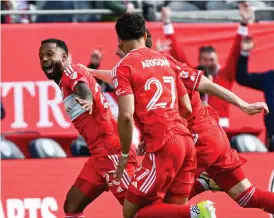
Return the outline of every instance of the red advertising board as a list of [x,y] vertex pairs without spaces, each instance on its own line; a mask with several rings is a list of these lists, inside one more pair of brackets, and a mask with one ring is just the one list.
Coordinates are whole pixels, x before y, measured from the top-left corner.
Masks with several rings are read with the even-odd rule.
[[[76,133],[68,119],[61,102],[62,98],[57,86],[52,82],[47,80],[40,69],[39,63],[38,52],[41,40],[54,37],[62,39],[67,42],[73,63],[79,63],[88,64],[90,53],[92,50],[101,46],[106,54],[100,68],[108,69],[112,68],[118,60],[114,53],[117,43],[114,26],[114,23],[91,23],[87,24],[71,23],[66,24],[53,24],[5,25],[1,25],[2,49],[1,70],[2,74],[1,89],[1,94],[4,105],[7,111],[7,115],[2,124],[2,131],[36,131],[46,133]],[[198,46],[207,44],[211,44],[215,46],[218,52],[221,64],[224,63],[226,57],[230,49],[232,39],[236,31],[237,24],[175,24],[175,29],[184,47],[189,58],[193,64],[197,63]],[[256,48],[252,54],[250,68],[252,70],[263,71],[273,66],[272,57],[274,50],[273,44],[274,22],[255,24],[250,27],[250,31],[254,36],[256,43]],[[247,117],[235,107],[231,107],[231,123],[233,128],[238,128],[244,126],[248,126],[263,127],[263,122],[262,116]],[[246,89],[236,84],[232,90],[249,101],[262,100],[263,98],[262,94]],[[155,42],[159,39],[164,39],[161,23],[149,23],[148,26]],[[242,122],[236,122],[240,118]]]
[[[40,160],[36,159],[20,160],[10,160],[2,161],[2,192],[0,208],[0,217],[5,218],[60,218],[64,217],[63,211],[63,204],[66,193],[74,181],[86,159],[84,158],[66,158],[64,159],[46,159]],[[247,176],[256,187],[266,190],[268,189],[274,191],[273,181],[274,171],[274,154],[270,153],[260,154],[253,153],[243,155],[248,159],[248,163],[244,167]],[[257,209],[245,209],[241,208],[224,193],[212,193],[208,192],[196,197],[189,203],[196,203],[202,200],[208,199],[216,202],[217,213],[217,217],[224,218],[269,218],[269,215]],[[85,217],[108,218],[119,218],[122,216],[121,211],[121,207],[111,193],[104,193],[85,210]]]

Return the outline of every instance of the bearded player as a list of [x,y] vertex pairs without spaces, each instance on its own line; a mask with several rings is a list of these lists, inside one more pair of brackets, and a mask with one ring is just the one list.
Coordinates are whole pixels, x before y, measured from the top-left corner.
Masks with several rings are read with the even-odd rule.
[[[194,135],[194,139],[197,152],[198,164],[195,177],[197,178],[203,171],[207,171],[222,189],[241,206],[247,208],[264,208],[265,212],[273,213],[273,193],[263,191],[253,187],[242,171],[241,166],[247,161],[239,156],[235,150],[230,148],[230,143],[224,131],[218,124],[218,114],[214,109],[203,105],[198,92],[194,90],[216,96],[238,107],[244,112],[251,115],[265,111],[269,111],[264,103],[248,104],[231,92],[209,81],[203,76],[201,71],[194,71],[185,65],[182,65],[184,71],[180,66],[178,73],[180,73],[188,91],[192,106],[192,116],[188,117],[188,127]],[[219,190],[211,179],[203,174],[196,180],[191,193],[190,198],[206,190]],[[100,78],[104,78],[106,82],[111,82],[110,71],[90,71],[90,73]],[[171,57],[167,55],[166,57],[172,62],[176,64],[175,69],[179,63]],[[118,48],[116,53],[119,57],[123,57],[123,51]],[[151,45],[151,40],[149,36],[147,44]]]
[[[136,166],[135,153],[130,149],[128,156],[129,162],[120,181],[115,181],[114,176],[118,161],[121,155],[121,151],[116,121],[112,115],[109,105],[104,97],[99,86],[94,78],[88,74],[85,68],[68,64],[68,49],[64,41],[56,39],[48,39],[41,42],[39,53],[41,67],[48,79],[53,80],[60,88],[63,96],[65,108],[72,122],[75,127],[85,140],[92,155],[85,164],[82,170],[67,195],[64,205],[64,210],[66,217],[73,218],[84,217],[83,212],[86,206],[93,201],[105,191],[110,189],[119,202],[123,204],[125,194]],[[85,104],[84,108],[79,104]]]

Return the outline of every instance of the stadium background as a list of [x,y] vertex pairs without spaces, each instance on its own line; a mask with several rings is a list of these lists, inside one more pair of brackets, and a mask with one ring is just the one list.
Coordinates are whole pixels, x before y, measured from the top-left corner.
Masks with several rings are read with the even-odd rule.
[[[88,64],[91,50],[102,47],[105,55],[100,65],[100,69],[111,69],[119,59],[114,54],[117,42],[113,23],[61,23],[39,24],[9,24],[1,25],[1,96],[7,115],[1,122],[1,132],[7,140],[13,141],[23,152],[27,159],[31,156],[29,152],[29,144],[32,139],[44,137],[56,140],[64,149],[68,156],[72,156],[70,149],[71,142],[77,138],[77,133],[70,123],[62,105],[60,92],[54,84],[48,81],[40,69],[38,51],[42,39],[55,37],[62,39],[67,42],[73,63],[79,63]],[[62,207],[65,194],[78,174],[86,158],[82,157],[69,157],[60,159],[41,159],[7,160],[1,161],[1,167],[2,171],[0,217],[12,218],[31,217],[63,217]],[[180,39],[192,63],[197,64],[198,49],[201,45],[212,44],[217,48],[221,64],[224,63],[238,24],[234,23],[176,23],[174,25],[177,35],[183,35]],[[251,24],[249,28],[257,46],[252,53],[250,63],[250,71],[265,71],[273,66],[273,58],[269,58],[274,54],[273,38],[274,34],[274,21]],[[274,157],[273,153],[250,153],[242,155],[248,158],[248,162],[244,168],[252,183],[260,188],[267,189],[273,188],[273,177]],[[208,198],[216,202],[217,212],[218,217],[227,218],[248,217],[265,218],[269,216],[258,210],[242,209],[224,194],[206,193],[194,198],[191,202],[197,202],[202,199]],[[243,132],[250,132],[259,133],[258,137],[264,142],[265,133],[262,115],[250,117],[244,114],[238,109],[231,105],[231,126],[227,132],[233,135]],[[121,217],[121,209],[110,193],[106,193],[87,208],[86,217]],[[262,93],[240,86],[235,83],[232,91],[249,102],[264,100]],[[151,32],[154,42],[165,39],[161,22],[149,22],[148,27]],[[115,114],[117,110],[114,96],[110,92],[108,96]],[[134,142],[138,145],[138,131]]]

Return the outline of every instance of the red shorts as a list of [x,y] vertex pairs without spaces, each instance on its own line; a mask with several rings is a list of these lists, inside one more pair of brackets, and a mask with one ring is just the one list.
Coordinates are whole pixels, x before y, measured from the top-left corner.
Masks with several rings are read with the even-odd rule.
[[130,185],[126,198],[131,202],[135,204],[142,205],[149,204],[158,200],[164,199],[165,195],[178,195],[188,197],[194,181],[194,175],[197,163],[196,160],[196,154],[193,141],[190,136],[172,135],[160,150],[146,153],[142,162],[140,168],[136,169],[135,174]]
[[197,178],[201,172],[206,171],[210,176],[213,180],[217,175],[221,173],[230,171],[239,167],[243,165],[247,160],[238,155],[237,151],[230,147],[230,143],[224,130],[218,125],[207,130],[197,134],[198,136],[196,144],[195,144],[197,156],[197,169],[195,175]]
[[131,154],[126,168],[123,176],[120,182],[115,180],[113,176],[115,172],[118,161],[121,155],[120,151],[118,154],[110,155],[101,157],[91,156],[85,164],[82,170],[76,180],[74,186],[78,188],[82,192],[89,198],[93,200],[105,191],[111,191],[120,203],[123,204],[124,198],[134,172],[137,165],[135,154]]

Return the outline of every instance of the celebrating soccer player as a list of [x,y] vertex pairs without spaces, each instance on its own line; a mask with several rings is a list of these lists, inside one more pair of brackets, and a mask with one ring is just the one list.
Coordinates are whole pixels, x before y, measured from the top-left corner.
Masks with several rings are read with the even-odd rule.
[[[196,206],[171,205],[174,204],[183,204],[187,201],[193,182],[194,177],[193,173],[196,166],[196,155],[191,135],[186,126],[185,120],[181,118],[178,107],[178,101],[183,95],[177,88],[183,85],[177,77],[169,62],[164,55],[154,50],[146,48],[145,42],[147,37],[144,18],[140,15],[134,14],[124,14],[118,20],[116,24],[116,30],[118,37],[119,46],[126,55],[114,68],[112,72],[112,79],[118,100],[119,111],[118,122],[118,127],[122,149],[122,156],[119,161],[117,169],[117,179],[122,178],[123,171],[127,164],[133,129],[133,114],[140,125],[139,126],[146,145],[146,153],[139,169],[137,169],[129,187],[127,195],[124,203],[123,213],[125,218],[131,218],[138,212],[137,217],[186,217],[190,218],[203,217],[215,217],[215,210],[211,201],[202,202]],[[163,201],[167,202],[172,204],[164,204]]]
[[114,178],[114,175],[121,152],[120,144],[118,135],[117,124],[112,114],[109,106],[101,91],[101,88],[93,77],[89,75],[85,68],[68,64],[68,49],[64,41],[56,39],[49,39],[42,41],[39,53],[41,67],[48,79],[53,80],[61,89],[66,110],[71,120],[75,127],[85,140],[92,155],[85,164],[74,184],[68,192],[64,206],[66,217],[74,218],[83,217],[83,209],[105,191],[110,189],[121,204],[123,204],[125,193],[130,183],[131,177],[134,172],[136,166],[135,153],[130,150],[128,154],[128,163],[120,182]]
[[[253,104],[249,104],[241,99],[233,93],[218,85],[209,81],[203,76],[201,71],[194,70],[184,64],[178,62],[170,56],[166,55],[174,68],[180,74],[183,81],[187,88],[192,107],[192,116],[187,117],[188,123],[188,127],[193,134],[197,153],[198,166],[196,172],[196,179],[201,172],[206,170],[222,189],[228,193],[239,205],[248,208],[264,208],[265,212],[273,213],[273,193],[262,191],[253,187],[242,171],[241,166],[246,161],[236,153],[236,151],[230,148],[230,144],[224,131],[218,123],[218,114],[213,108],[204,106],[200,98],[199,93],[195,90],[219,97],[224,100],[237,106],[244,112],[251,115],[264,111],[268,114],[268,109],[265,103],[259,102]],[[220,190],[206,174],[203,174],[195,181],[190,198],[206,190]],[[100,78],[104,77],[108,83],[110,80],[110,71],[90,71],[91,74],[94,74]],[[124,55],[121,50],[117,53]]]

